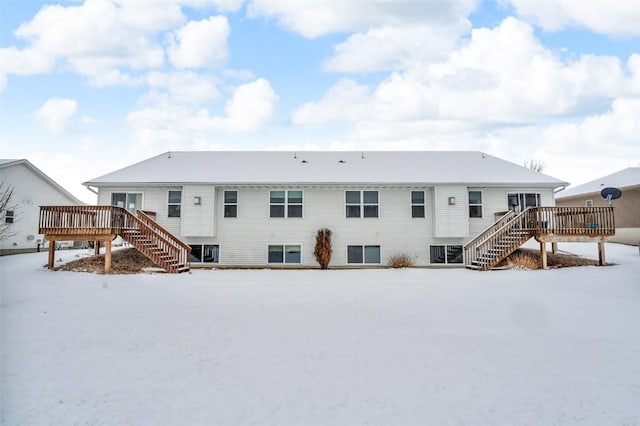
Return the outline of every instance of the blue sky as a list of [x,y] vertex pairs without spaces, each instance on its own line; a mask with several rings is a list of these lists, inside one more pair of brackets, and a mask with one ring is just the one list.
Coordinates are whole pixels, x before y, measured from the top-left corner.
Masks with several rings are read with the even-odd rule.
[[441,1],[421,0],[76,0],[53,3],[29,0],[7,0],[0,7],[0,158],[26,158],[77,196],[91,203],[95,198],[80,183],[167,150],[250,149],[327,150],[481,150],[516,163],[534,159],[546,162],[545,173],[576,184],[640,163],[640,15],[640,5],[631,0],[557,0]]

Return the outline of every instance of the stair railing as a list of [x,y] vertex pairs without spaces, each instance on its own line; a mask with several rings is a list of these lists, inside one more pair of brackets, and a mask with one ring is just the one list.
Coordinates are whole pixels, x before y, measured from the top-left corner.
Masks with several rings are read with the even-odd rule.
[[484,231],[466,244],[464,246],[465,263],[470,266],[476,259],[476,247],[483,242],[494,234],[494,233],[515,216],[514,210],[510,210],[491,225]]

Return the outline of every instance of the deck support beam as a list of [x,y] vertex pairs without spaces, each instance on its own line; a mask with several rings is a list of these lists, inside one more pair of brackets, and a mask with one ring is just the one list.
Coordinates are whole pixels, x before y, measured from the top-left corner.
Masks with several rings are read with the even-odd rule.
[[47,267],[50,270],[54,269],[55,251],[55,241],[53,240],[49,240],[48,259]]
[[111,259],[112,261],[111,252],[111,240],[106,240],[105,243],[105,267],[104,272],[108,275],[111,271]]
[[552,254],[557,254],[558,252],[558,244],[559,243],[555,242],[550,243],[552,244]]
[[598,244],[598,250],[599,266],[603,266],[606,264],[605,251],[605,245],[604,241],[599,241]]
[[542,241],[540,243],[540,255],[541,269],[548,269],[547,255],[546,248],[546,243]]

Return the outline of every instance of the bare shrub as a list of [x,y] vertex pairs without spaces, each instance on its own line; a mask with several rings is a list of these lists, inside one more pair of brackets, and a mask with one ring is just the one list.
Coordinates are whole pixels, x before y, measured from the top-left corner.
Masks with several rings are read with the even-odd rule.
[[394,268],[400,268],[413,267],[414,263],[412,257],[407,254],[397,254],[389,257],[388,262],[388,266]]
[[510,269],[533,270],[539,269],[539,260],[532,256],[521,252],[511,255],[507,260],[507,265]]
[[330,262],[332,254],[332,242],[331,244],[332,231],[326,228],[322,228],[317,231],[315,248],[314,255],[322,270],[327,270]]

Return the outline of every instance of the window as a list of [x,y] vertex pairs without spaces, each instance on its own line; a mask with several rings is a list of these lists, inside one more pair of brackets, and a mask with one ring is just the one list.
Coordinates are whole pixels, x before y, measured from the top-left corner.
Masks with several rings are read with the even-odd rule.
[[541,205],[541,197],[539,193],[509,193],[507,199],[508,197],[508,209],[515,211],[517,213],[519,213],[530,207],[537,207]]
[[347,264],[380,264],[380,245],[351,245],[347,247]]
[[461,245],[431,245],[430,248],[430,263],[435,264],[463,264],[463,249]]
[[301,245],[268,245],[268,263],[293,264],[301,264]]
[[468,191],[469,205],[469,218],[483,218],[482,207],[482,191]]
[[176,217],[176,218],[181,216],[181,197],[182,191],[168,191],[168,217]]
[[362,217],[367,218],[377,218],[379,215],[379,208],[378,191],[345,191],[346,218],[358,218]]
[[224,190],[224,217],[230,217],[234,218],[237,217],[237,201],[238,191],[228,191]]
[[411,191],[411,202],[412,218],[425,218],[425,191]]
[[593,200],[586,200],[585,202],[585,206],[588,207],[593,207]]
[[125,208],[130,212],[135,214],[136,211],[142,208],[142,193],[111,193],[111,205],[123,208]]
[[303,191],[299,190],[290,190],[288,191],[282,190],[270,191],[270,218],[302,218],[303,202]]
[[10,223],[8,224],[14,223],[14,219],[15,215],[13,210],[7,210],[5,213],[5,223]]
[[191,245],[191,255],[190,262],[213,263],[219,263],[219,245]]

